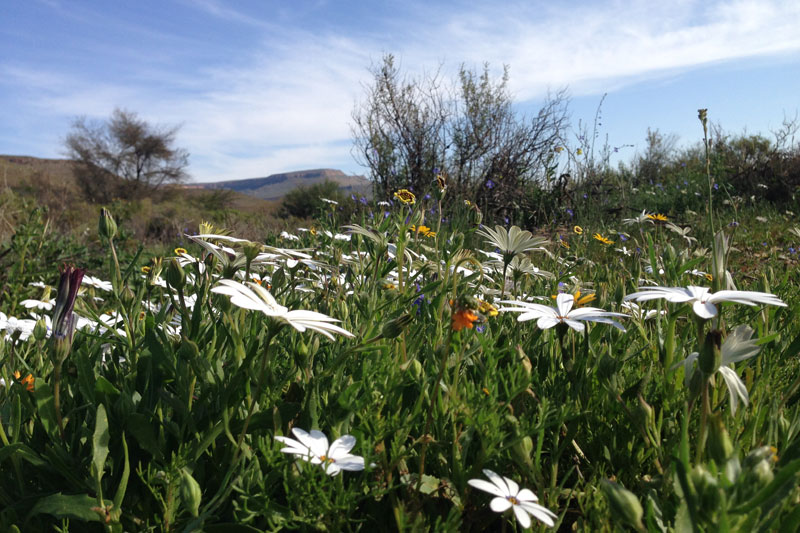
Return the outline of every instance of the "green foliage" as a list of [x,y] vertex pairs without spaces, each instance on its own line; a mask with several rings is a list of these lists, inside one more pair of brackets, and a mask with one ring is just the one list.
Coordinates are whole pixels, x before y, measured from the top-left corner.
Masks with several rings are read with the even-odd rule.
[[[489,531],[515,524],[512,513],[496,514],[488,507],[492,497],[467,483],[489,469],[537,493],[539,503],[557,514],[557,529],[611,531],[627,527],[650,530],[747,531],[789,530],[797,523],[800,470],[800,332],[796,246],[800,240],[795,216],[712,192],[715,209],[708,218],[700,202],[655,218],[648,202],[662,202],[654,183],[627,190],[579,189],[563,181],[572,203],[547,205],[549,189],[538,189],[543,219],[575,220],[547,235],[491,225],[481,230],[477,206],[418,195],[414,204],[366,205],[319,191],[297,201],[324,196],[341,203],[319,205],[314,232],[252,240],[204,225],[201,232],[212,236],[176,242],[188,251],[139,246],[128,225],[148,203],[111,205],[117,232],[104,218],[102,236],[82,246],[52,233],[45,211],[36,209],[14,219],[14,237],[0,245],[3,288],[0,309],[5,312],[0,352],[0,531],[262,531],[279,529]],[[46,323],[35,331],[21,300],[53,297],[30,281],[56,282],[56,266],[65,258],[112,282],[109,290],[85,282],[74,308],[82,320],[61,366],[62,340],[48,339]],[[646,285],[730,287],[777,294],[788,307],[721,303],[715,320],[701,321],[690,304],[641,301],[642,310],[623,307],[623,297]],[[582,332],[561,323],[548,329],[509,310],[497,312],[499,298],[551,305],[558,292],[574,293],[573,304],[626,313],[623,332],[603,323],[588,323]],[[276,436],[294,437],[293,428],[320,430],[331,440],[351,434],[365,468],[329,476],[320,465],[283,452]],[[684,380],[694,352],[714,351],[714,339],[731,338],[741,324],[753,329],[747,357],[728,367],[748,393],[734,414],[718,364],[694,367],[692,379]],[[255,279],[275,299],[247,300],[218,290]],[[325,314],[353,337],[334,331],[332,341],[299,319],[318,320],[300,309]],[[674,197],[703,195],[699,161],[687,180],[696,187]],[[607,200],[593,211],[581,190]],[[610,205],[625,205],[635,213],[607,213]],[[631,173],[603,179],[633,179]],[[727,237],[715,236],[710,222]]]
[[341,192],[337,183],[331,180],[325,180],[324,182],[315,184],[310,186],[298,186],[283,197],[281,204],[281,216],[292,216],[301,219],[308,219],[316,216],[325,211],[329,210],[333,204],[326,203],[323,198],[336,202],[342,206],[348,205],[345,200],[345,196]]

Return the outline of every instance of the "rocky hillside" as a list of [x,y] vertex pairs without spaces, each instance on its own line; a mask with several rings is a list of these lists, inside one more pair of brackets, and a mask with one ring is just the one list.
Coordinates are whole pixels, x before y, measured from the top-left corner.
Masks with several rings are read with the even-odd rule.
[[293,189],[299,186],[310,186],[327,181],[337,182],[344,193],[367,196],[371,196],[372,188],[371,182],[362,176],[348,176],[339,170],[329,169],[316,169],[275,174],[265,177],[188,185],[193,187],[208,189],[227,189],[264,199],[273,200],[279,199]]

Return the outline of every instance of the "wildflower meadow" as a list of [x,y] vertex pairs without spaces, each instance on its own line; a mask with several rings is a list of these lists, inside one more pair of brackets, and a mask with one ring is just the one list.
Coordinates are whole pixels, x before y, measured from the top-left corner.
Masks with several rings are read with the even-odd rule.
[[797,261],[790,252],[792,217],[776,211],[738,209],[735,227],[710,172],[698,181],[702,208],[665,214],[643,204],[617,218],[587,216],[539,228],[485,220],[473,202],[448,197],[447,176],[431,173],[428,191],[396,190],[390,198],[366,202],[347,220],[339,220],[336,200],[327,200],[312,226],[247,239],[209,222],[185,233],[169,249],[132,244],[112,211],[98,211],[97,253],[45,238],[43,217],[31,217],[1,249],[7,269],[0,306],[0,532],[103,531],[248,532],[286,530],[361,531],[795,531],[800,523],[800,383]]

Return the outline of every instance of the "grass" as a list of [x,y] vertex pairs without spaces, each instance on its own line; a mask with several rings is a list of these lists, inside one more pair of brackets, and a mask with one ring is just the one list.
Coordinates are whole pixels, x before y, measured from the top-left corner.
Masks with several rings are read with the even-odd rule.
[[[714,267],[714,239],[704,213],[669,213],[678,230],[647,221],[626,225],[621,220],[579,215],[580,235],[568,225],[553,226],[546,244],[525,233],[481,230],[473,209],[457,202],[443,208],[435,198],[378,210],[370,204],[345,228],[334,207],[294,240],[261,231],[259,237],[205,227],[197,231],[219,236],[172,242],[187,249],[180,254],[167,245],[138,247],[123,219],[114,235],[107,228],[87,247],[49,232],[45,211],[17,220],[14,241],[4,241],[1,311],[22,320],[28,314],[23,299],[48,299],[38,281],[57,289],[59,259],[67,258],[114,285],[107,291],[84,284],[74,311],[86,319],[72,338],[40,312],[28,322],[4,322],[8,336],[0,349],[2,444],[0,448],[0,531],[131,531],[392,530],[479,531],[522,528],[512,511],[497,514],[488,507],[493,496],[468,483],[488,469],[533,491],[554,514],[558,530],[739,531],[790,529],[797,523],[800,415],[798,407],[798,286],[792,215],[762,208],[718,206],[713,219],[732,244]],[[718,318],[702,321],[689,306],[657,300],[640,304],[655,316],[639,318],[621,304],[642,285],[727,287],[726,270],[737,289],[775,293],[788,306],[720,304]],[[500,299],[555,305],[554,294],[579,292],[595,308],[629,315],[615,318],[626,330],[591,322],[581,332],[562,324],[541,330],[536,320],[522,321]],[[291,429],[321,430],[330,441],[350,434],[365,468],[329,476],[320,465],[283,452],[275,436],[298,437]],[[250,304],[215,290],[222,280],[257,280],[287,310],[311,310],[333,318],[351,336],[334,332],[331,340],[266,302]],[[734,412],[718,361],[720,345],[729,351],[738,325],[753,333],[747,350],[757,353],[729,367],[746,387],[748,401]],[[702,355],[687,384],[683,361],[695,351]],[[433,236],[408,230],[425,224]],[[533,529],[548,528],[533,518]]]

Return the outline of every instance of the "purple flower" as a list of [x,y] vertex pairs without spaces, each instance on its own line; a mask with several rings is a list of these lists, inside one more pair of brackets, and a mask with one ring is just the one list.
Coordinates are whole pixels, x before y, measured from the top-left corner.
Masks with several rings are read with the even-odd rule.
[[384,211],[384,219],[389,217],[390,216],[390,212],[386,211]]
[[361,196],[359,200],[360,202],[361,203],[366,206],[367,205],[368,205],[367,199],[363,196]]
[[485,186],[490,189],[492,189],[493,188],[495,184],[494,183],[491,179],[488,179],[486,182]]
[[716,183],[715,182],[713,186],[714,190],[718,190],[719,188],[719,184]]
[[76,297],[86,270],[81,268],[76,268],[71,265],[64,264],[60,269],[61,274],[52,319],[54,337],[59,358],[62,362],[69,353],[76,325],[76,319],[73,310]]
[[588,198],[588,194],[586,193],[584,193],[583,196],[584,199],[587,199]]
[[623,241],[623,242],[628,240],[628,238],[623,234],[619,234],[620,240]]
[[790,254],[796,254],[796,249],[792,247],[788,247],[790,248],[788,249]]
[[424,200],[427,200],[431,198],[430,194],[427,194],[424,196]]
[[574,213],[572,209],[568,208],[567,207],[566,212],[570,217],[571,219],[574,215]]

